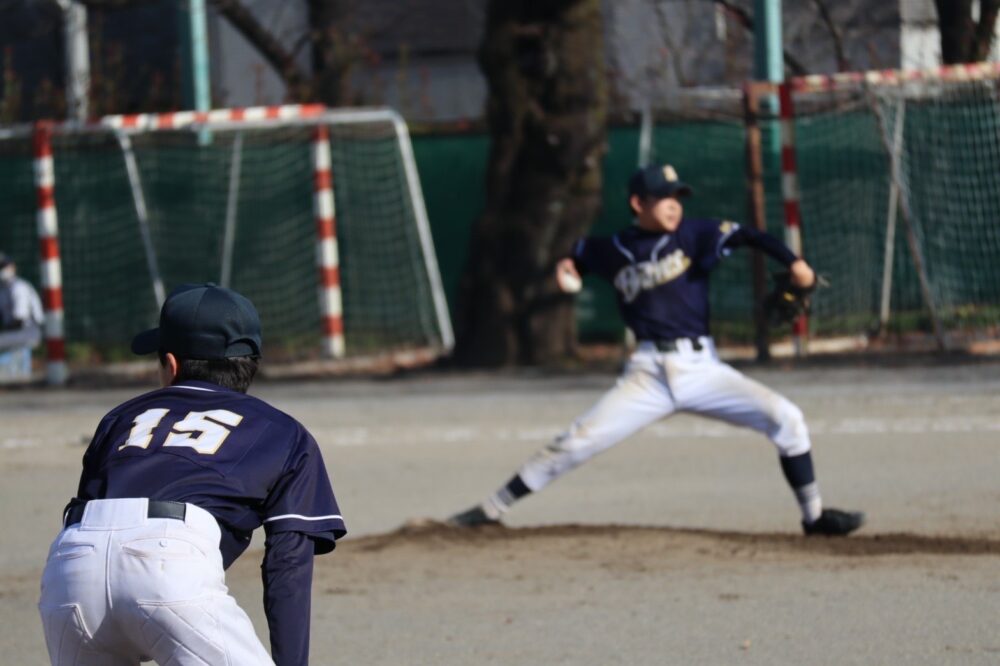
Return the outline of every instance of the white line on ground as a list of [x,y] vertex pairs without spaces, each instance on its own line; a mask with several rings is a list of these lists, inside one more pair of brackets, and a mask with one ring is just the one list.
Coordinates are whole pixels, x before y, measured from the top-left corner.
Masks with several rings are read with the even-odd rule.
[[[336,427],[320,429],[315,433],[320,441],[334,446],[351,447],[373,445],[419,445],[444,442],[451,443],[530,441],[547,442],[563,430],[567,423],[553,424],[523,428],[497,427],[446,427],[430,426],[422,427],[396,426],[374,427]],[[845,418],[833,420],[811,419],[808,423],[811,435],[864,436],[875,434],[918,434],[925,433],[944,434],[1000,432],[1000,419],[986,416],[962,416],[958,417],[896,418]],[[759,437],[758,433],[747,429],[734,427],[721,422],[705,420],[693,423],[658,423],[647,428],[643,433],[656,437],[671,439]]]

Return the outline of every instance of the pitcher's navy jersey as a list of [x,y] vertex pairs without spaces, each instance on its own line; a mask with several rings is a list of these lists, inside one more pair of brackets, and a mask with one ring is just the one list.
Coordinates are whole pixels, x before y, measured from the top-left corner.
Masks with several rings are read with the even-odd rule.
[[587,237],[577,243],[571,256],[580,273],[594,273],[608,280],[615,287],[620,311],[625,322],[639,340],[671,339],[709,335],[709,273],[732,248],[745,244],[759,247],[787,266],[797,259],[781,242],[764,233],[728,221],[684,218],[674,233],[646,231],[638,227],[631,227],[610,237]]
[[610,281],[616,289],[619,307],[626,324],[639,339],[670,339],[708,335],[709,308],[708,291],[708,275],[723,253],[729,252],[724,246],[727,237],[740,227],[732,222],[684,218],[674,233],[657,233],[631,227],[609,238],[588,237],[578,242],[573,253],[575,263],[582,273],[593,272]]
[[102,420],[85,455],[78,495],[80,500],[143,497],[192,503],[210,512],[218,520],[223,536],[220,546],[226,568],[248,547],[252,530],[263,525],[268,534],[291,531],[310,535],[317,553],[328,552],[346,531],[318,445],[298,421],[256,398],[209,383],[189,380],[142,395],[115,408]]

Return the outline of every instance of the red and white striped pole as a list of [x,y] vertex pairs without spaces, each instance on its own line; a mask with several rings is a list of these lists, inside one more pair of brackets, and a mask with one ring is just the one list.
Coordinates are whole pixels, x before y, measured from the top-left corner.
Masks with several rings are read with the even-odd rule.
[[57,215],[54,196],[54,169],[51,143],[52,123],[45,121],[36,123],[34,130],[34,174],[37,197],[37,233],[39,238],[41,283],[45,313],[45,333],[47,364],[47,380],[49,384],[58,385],[64,384],[67,379],[64,332],[64,312]]
[[[800,194],[795,148],[794,121],[794,110],[790,84],[784,83],[779,85],[779,110],[781,126],[781,152],[782,192],[784,211],[786,244],[799,258],[802,254]],[[802,356],[805,351],[805,344],[808,332],[808,319],[806,315],[800,315],[793,323],[793,342],[796,356]]]
[[338,249],[336,234],[335,211],[332,182],[331,159],[328,128],[322,124],[315,128],[313,139],[314,181],[314,211],[317,227],[317,262],[320,279],[319,291],[320,309],[323,327],[323,351],[328,357],[339,358],[345,356],[345,347]]

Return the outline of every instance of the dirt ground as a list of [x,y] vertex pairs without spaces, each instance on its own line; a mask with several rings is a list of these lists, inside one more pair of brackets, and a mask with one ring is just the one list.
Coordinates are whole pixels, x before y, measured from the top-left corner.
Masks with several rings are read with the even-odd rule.
[[[318,559],[313,604],[312,664],[1000,664],[1000,364],[884,368],[818,365],[792,370],[746,370],[802,406],[812,431],[818,476],[827,505],[867,511],[870,520],[860,533],[846,540],[805,539],[799,534],[797,508],[781,477],[772,446],[761,436],[683,414],[653,426],[515,507],[506,527],[457,532],[436,522],[484,497],[611,385],[613,375],[416,375],[391,380],[263,383],[252,391],[305,422],[321,444],[351,534],[333,554]],[[0,390],[0,497],[5,525],[0,552],[0,648],[2,664],[47,664],[35,605],[41,568],[62,507],[75,490],[83,447],[103,413],[138,390]],[[259,581],[260,550],[246,553],[229,572],[230,587],[266,640]]]

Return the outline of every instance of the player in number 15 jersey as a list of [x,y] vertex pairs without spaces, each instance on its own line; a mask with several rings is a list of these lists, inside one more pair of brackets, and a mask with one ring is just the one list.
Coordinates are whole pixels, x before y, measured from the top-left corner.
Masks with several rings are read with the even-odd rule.
[[[318,445],[306,429],[293,418],[245,392],[255,372],[261,347],[259,320],[251,302],[235,292],[212,285],[186,285],[174,291],[164,304],[159,328],[136,336],[132,349],[138,353],[160,352],[162,388],[117,406],[102,420],[85,455],[78,493],[67,508],[63,530],[53,547],[45,570],[40,608],[53,664],[77,663],[66,649],[121,657],[131,663],[150,657],[161,663],[307,664],[313,555],[330,552],[346,531]],[[266,537],[262,572],[272,654],[269,658],[247,617],[225,590],[223,572],[249,545],[252,531],[263,525]]]

